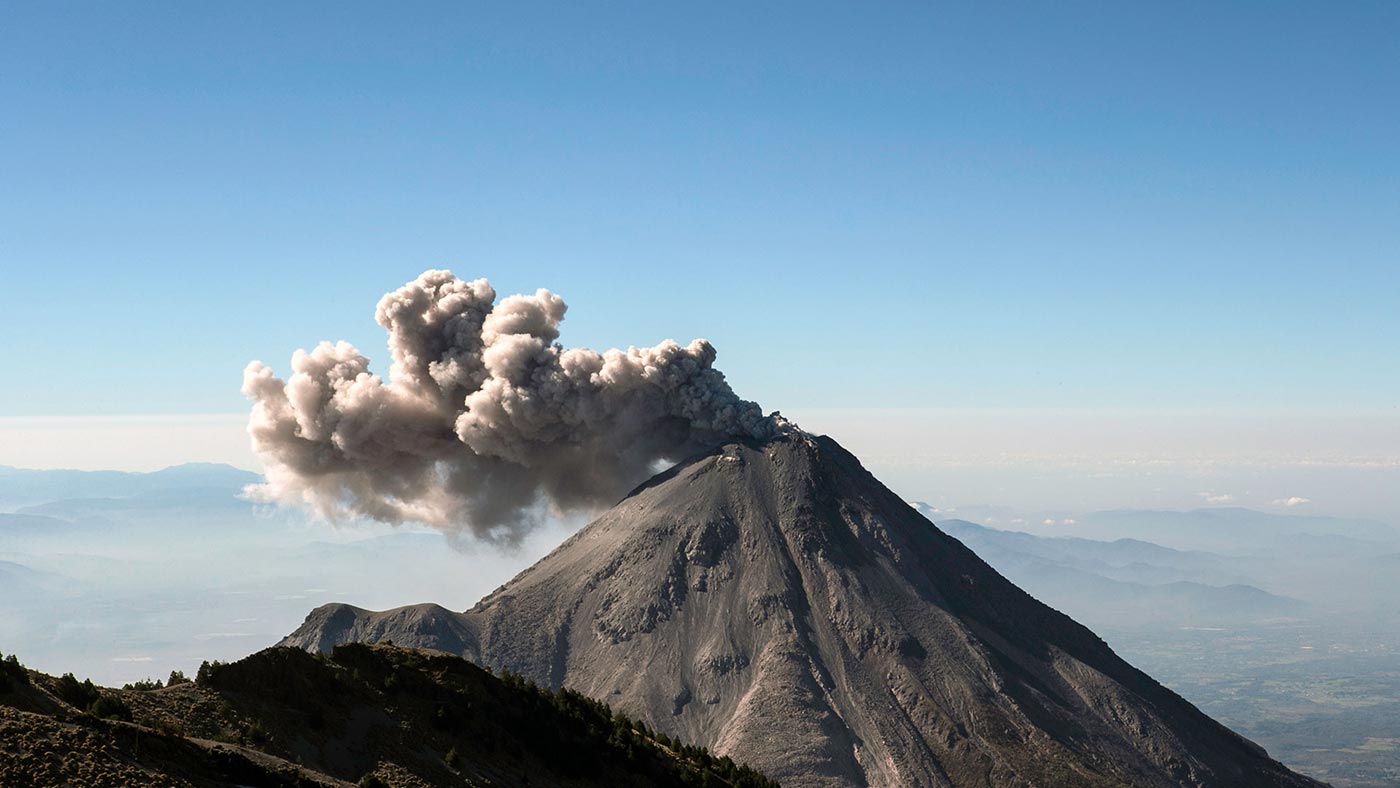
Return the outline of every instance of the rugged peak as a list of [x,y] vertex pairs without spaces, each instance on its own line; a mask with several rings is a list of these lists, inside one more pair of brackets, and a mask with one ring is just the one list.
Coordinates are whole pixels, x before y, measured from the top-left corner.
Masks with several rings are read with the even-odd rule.
[[299,629],[279,644],[299,647],[310,651],[328,653],[337,645],[348,643],[394,642],[417,647],[430,648],[460,655],[475,652],[476,642],[473,628],[456,613],[436,604],[426,603],[402,607],[381,613],[370,611],[343,603],[330,603],[313,609]]
[[431,624],[419,608],[376,613],[331,611],[350,620],[337,632],[306,625],[287,642],[323,650],[331,642],[389,637],[402,644],[455,643],[472,659],[519,672],[550,686],[569,686],[645,719],[658,729],[755,764],[789,786],[1095,786],[1256,788],[1312,785],[1127,664],[1088,630],[1022,592],[882,485],[834,440],[793,430],[762,440],[726,444],[658,475],[468,612]]

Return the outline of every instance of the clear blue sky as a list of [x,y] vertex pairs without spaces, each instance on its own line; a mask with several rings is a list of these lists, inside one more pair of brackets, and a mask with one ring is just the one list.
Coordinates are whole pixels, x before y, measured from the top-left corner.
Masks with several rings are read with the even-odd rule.
[[0,416],[238,412],[246,407],[237,390],[243,364],[257,357],[285,372],[290,351],[322,339],[349,338],[387,370],[372,307],[380,294],[432,266],[492,279],[502,294],[549,286],[571,303],[563,341],[599,347],[710,337],[738,390],[772,408],[884,406],[1395,408],[1400,383],[1400,3],[985,4],[664,4],[106,3],[7,3],[0,45]]

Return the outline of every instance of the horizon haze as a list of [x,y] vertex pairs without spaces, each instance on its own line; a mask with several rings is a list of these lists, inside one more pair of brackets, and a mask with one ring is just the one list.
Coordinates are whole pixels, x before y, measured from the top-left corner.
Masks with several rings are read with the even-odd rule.
[[[1400,783],[1400,163],[1400,4],[736,4],[236,4],[21,2],[0,31],[0,462],[0,716],[7,778],[36,786],[296,775],[303,784],[392,788],[492,783],[592,788],[587,768],[631,776],[802,788],[980,788],[985,785],[1383,788]],[[502,742],[612,748],[544,779],[513,768],[488,732],[495,717],[516,721]],[[369,746],[367,731],[321,724],[400,714],[437,749]]]

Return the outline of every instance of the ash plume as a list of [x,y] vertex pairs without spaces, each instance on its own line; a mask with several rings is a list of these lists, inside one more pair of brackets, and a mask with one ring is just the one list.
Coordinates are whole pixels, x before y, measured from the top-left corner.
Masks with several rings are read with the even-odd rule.
[[485,278],[467,282],[444,270],[432,270],[381,298],[374,316],[387,331],[392,363],[387,381],[369,370],[369,359],[345,341],[295,352],[285,382],[258,360],[246,366],[242,390],[253,402],[248,428],[254,448],[266,463],[266,482],[249,490],[255,499],[307,506],[326,518],[365,517],[392,523],[414,521],[494,541],[516,541],[538,519],[542,504],[561,513],[609,505],[663,463],[735,438],[765,438],[791,427],[778,414],[764,415],[756,403],[738,398],[714,364],[716,349],[703,338],[682,346],[670,339],[654,347],[598,352],[556,343],[567,305],[547,289],[500,299]]

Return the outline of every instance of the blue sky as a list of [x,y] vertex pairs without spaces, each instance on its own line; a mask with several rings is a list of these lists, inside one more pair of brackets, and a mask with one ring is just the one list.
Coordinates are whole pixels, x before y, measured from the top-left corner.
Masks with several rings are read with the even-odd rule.
[[258,357],[284,372],[291,351],[323,339],[350,339],[385,369],[383,336],[371,319],[377,296],[432,266],[490,278],[502,293],[552,288],[572,305],[562,341],[599,347],[710,337],[736,389],[771,409],[884,407],[1397,409],[1400,358],[1400,5],[1385,3],[880,5],[596,5],[76,3],[8,4],[0,45],[0,417],[231,413],[246,409],[237,389],[243,364]]

